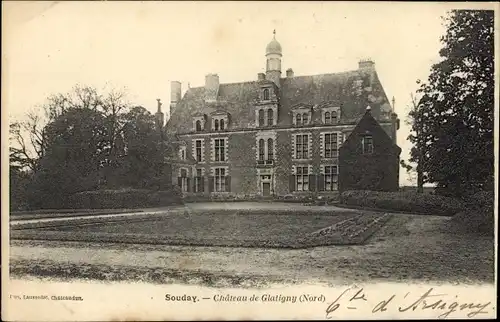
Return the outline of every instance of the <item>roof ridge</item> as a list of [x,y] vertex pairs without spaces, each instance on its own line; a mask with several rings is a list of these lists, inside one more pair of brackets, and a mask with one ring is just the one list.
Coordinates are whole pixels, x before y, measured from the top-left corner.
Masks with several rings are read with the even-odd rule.
[[[323,76],[327,75],[329,76],[347,74],[354,73],[360,71],[357,69],[353,70],[351,70],[339,72],[326,73],[320,74],[306,75],[294,76],[290,78],[296,78],[312,77]],[[282,79],[284,80],[289,79],[288,77],[283,77]]]
[[[293,76],[292,79],[297,78],[313,77],[322,76],[329,76],[347,74],[354,73],[359,71],[359,69],[352,69],[354,70],[350,70],[338,72],[325,73],[319,74],[305,75]],[[232,82],[228,83],[220,83],[219,86],[226,85],[240,85],[257,83],[260,81],[258,80],[255,80],[251,81]],[[204,85],[200,86],[190,87],[190,89],[195,89],[204,88],[205,86]],[[281,78],[281,80],[283,80],[290,79],[286,76]]]
[[[240,85],[256,83],[259,81],[255,80],[257,81],[247,81],[241,82],[223,83],[219,83],[219,86],[226,85]],[[205,86],[204,85],[200,86],[190,87],[190,89],[196,89],[205,88]]]

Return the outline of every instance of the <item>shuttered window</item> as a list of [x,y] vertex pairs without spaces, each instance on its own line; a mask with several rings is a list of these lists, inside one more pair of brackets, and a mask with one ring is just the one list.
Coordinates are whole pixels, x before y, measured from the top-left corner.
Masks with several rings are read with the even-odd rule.
[[196,174],[194,188],[194,192],[198,192],[197,193],[205,191],[204,190],[204,179],[202,171],[202,169],[196,169]]
[[297,167],[296,170],[296,181],[295,188],[296,186],[296,191],[308,191],[309,189],[309,178],[308,167],[306,166],[304,167]]
[[324,190],[329,191],[333,191],[338,190],[338,167],[336,166],[325,166],[324,169]]
[[217,192],[230,192],[230,185],[231,187],[230,178],[225,168],[215,168],[214,171],[214,175],[216,175],[212,178],[213,182],[213,187],[212,191]]

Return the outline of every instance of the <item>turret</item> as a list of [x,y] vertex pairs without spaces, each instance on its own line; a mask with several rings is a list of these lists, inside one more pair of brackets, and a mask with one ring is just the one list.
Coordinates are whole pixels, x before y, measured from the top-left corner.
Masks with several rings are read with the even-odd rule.
[[267,45],[266,50],[266,79],[272,81],[279,87],[280,87],[281,70],[281,66],[282,50],[280,43],[276,39],[276,32],[274,29],[273,34],[273,38],[271,42]]

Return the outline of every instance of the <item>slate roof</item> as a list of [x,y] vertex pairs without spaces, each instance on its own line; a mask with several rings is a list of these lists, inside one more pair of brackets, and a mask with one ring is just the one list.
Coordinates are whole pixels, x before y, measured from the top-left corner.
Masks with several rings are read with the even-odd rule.
[[[323,104],[341,106],[341,116],[340,123],[355,123],[363,116],[367,105],[371,107],[372,115],[379,121],[388,120],[391,112],[390,104],[381,84],[375,71],[359,69],[347,72],[306,76],[299,76],[281,79],[279,94],[280,105],[278,119],[278,126],[291,126],[292,122],[291,108],[299,103],[311,105],[316,109]],[[183,98],[177,104],[167,124],[167,132],[184,133],[192,132],[192,116],[196,113],[202,113],[208,116],[215,111],[226,110],[230,115],[230,125],[232,129],[254,128],[255,118],[255,106],[258,101],[261,82],[256,80],[247,82],[220,84],[216,102],[211,103],[204,100],[205,87],[195,87],[188,89]]]

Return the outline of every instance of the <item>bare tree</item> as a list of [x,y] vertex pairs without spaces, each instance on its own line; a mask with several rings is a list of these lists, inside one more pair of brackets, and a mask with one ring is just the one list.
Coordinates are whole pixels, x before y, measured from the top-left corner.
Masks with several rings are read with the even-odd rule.
[[70,109],[90,109],[101,113],[106,118],[109,136],[107,147],[105,148],[109,163],[115,162],[117,158],[117,143],[121,138],[123,130],[123,121],[121,118],[121,114],[129,109],[130,105],[125,99],[126,95],[124,90],[112,90],[106,94],[100,94],[98,90],[93,87],[76,85],[70,92],[55,94],[48,97],[45,104],[27,113],[26,118],[22,121],[17,121],[10,124],[10,159],[12,164],[20,168],[27,168],[35,173],[38,168],[38,161],[43,157],[46,152],[48,142],[47,139],[46,126]]

